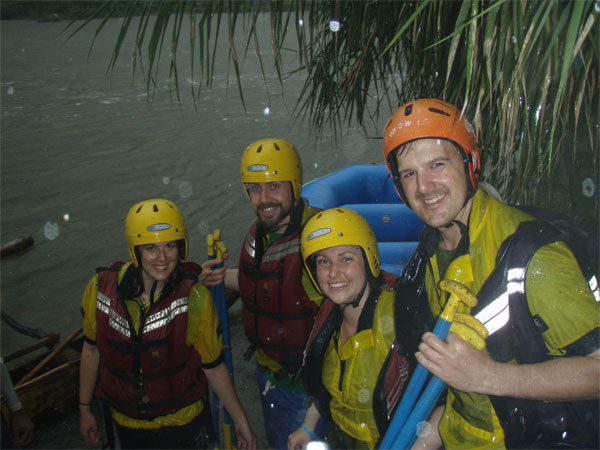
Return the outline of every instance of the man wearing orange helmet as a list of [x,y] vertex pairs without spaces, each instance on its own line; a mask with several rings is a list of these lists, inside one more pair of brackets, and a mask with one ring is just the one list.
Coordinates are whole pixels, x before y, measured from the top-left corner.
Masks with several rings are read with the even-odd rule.
[[212,420],[208,403],[207,382],[213,389],[233,419],[239,448],[256,449],[256,439],[240,403],[225,363],[216,309],[208,290],[198,279],[202,267],[184,260],[189,249],[183,217],[176,205],[166,199],[150,199],[135,204],[128,213],[125,224],[126,236],[131,262],[118,261],[98,269],[87,285],[82,302],[84,340],[80,366],[80,432],[88,444],[97,445],[100,435],[91,404],[94,394],[110,406],[110,415],[116,426],[121,448],[142,449],[206,448],[212,441]]
[[[457,108],[440,100],[420,99],[401,106],[387,123],[384,133],[385,160],[400,197],[426,224],[417,248],[403,273],[398,295],[408,304],[408,312],[404,315],[406,336],[398,336],[402,342],[413,342],[418,362],[448,385],[446,404],[434,411],[430,419],[435,432],[418,440],[415,446],[457,448],[508,447],[543,447],[558,443],[580,447],[598,447],[598,381],[600,377],[599,302],[597,275],[584,274],[571,250],[564,242],[563,236],[545,222],[490,197],[478,187],[481,163],[473,128]],[[452,279],[469,287],[478,296],[478,304],[471,312],[465,304],[460,312],[472,313],[488,329],[487,349],[480,352],[451,332],[445,343],[430,332],[447,299],[438,286],[439,279]]]
[[303,226],[318,211],[307,205],[300,195],[302,187],[302,169],[298,153],[292,144],[282,139],[261,139],[249,145],[242,156],[241,169],[242,183],[257,217],[244,240],[237,270],[227,269],[225,276],[226,287],[239,291],[243,302],[243,320],[245,332],[251,344],[246,355],[248,360],[254,352],[257,364],[256,372],[262,405],[266,436],[272,448],[286,448],[288,435],[300,426],[306,412],[307,395],[303,381],[295,377],[302,363],[302,353],[311,330],[321,298],[304,270],[300,249],[300,237]]

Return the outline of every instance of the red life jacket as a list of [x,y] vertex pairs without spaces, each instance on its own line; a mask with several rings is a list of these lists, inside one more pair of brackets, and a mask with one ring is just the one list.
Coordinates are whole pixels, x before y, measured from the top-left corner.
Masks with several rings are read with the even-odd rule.
[[[318,306],[307,297],[301,282],[303,263],[300,251],[300,237],[302,225],[318,210],[301,206],[292,217],[287,234],[270,245],[264,252],[256,245],[257,221],[253,223],[242,247],[239,266],[239,281],[240,293],[243,303],[243,320],[245,332],[251,344],[263,350],[269,357],[278,362],[288,374],[296,373],[302,363],[302,353],[311,330]],[[294,222],[299,224],[293,227]]]
[[[206,393],[207,382],[201,367],[201,356],[193,347],[185,345],[188,320],[188,296],[201,268],[193,263],[184,263],[184,272],[181,280],[169,293],[167,284],[159,300],[152,304],[148,312],[140,316],[139,333],[136,334],[118,282],[118,275],[123,263],[119,261],[98,269],[98,288],[96,308],[97,334],[96,344],[101,354],[97,391],[96,395],[106,400],[115,408],[130,417],[138,419],[151,419],[158,416],[170,414],[201,399]],[[121,283],[127,278],[127,273]]]

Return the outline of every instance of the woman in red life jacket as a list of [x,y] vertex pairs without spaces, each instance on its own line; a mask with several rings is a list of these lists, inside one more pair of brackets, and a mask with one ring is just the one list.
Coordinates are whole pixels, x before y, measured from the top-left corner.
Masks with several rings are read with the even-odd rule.
[[94,394],[109,406],[122,448],[202,448],[207,445],[213,432],[207,393],[207,381],[218,396],[233,419],[239,448],[256,448],[256,439],[237,396],[224,360],[220,330],[216,310],[208,289],[197,280],[203,268],[193,263],[181,261],[187,257],[188,245],[183,217],[173,202],[162,199],[150,199],[134,205],[127,215],[125,227],[131,262],[117,261],[99,268],[88,284],[82,301],[83,325],[85,338],[80,365],[80,431],[88,444],[96,444],[99,439],[98,426],[91,407]]

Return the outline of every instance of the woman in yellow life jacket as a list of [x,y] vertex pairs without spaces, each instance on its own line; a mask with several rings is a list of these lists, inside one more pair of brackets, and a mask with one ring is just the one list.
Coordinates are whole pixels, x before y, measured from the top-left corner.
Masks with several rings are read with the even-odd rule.
[[122,448],[205,448],[209,443],[206,438],[207,430],[212,431],[212,422],[207,400],[207,382],[211,386],[233,419],[239,448],[256,449],[256,439],[238,398],[225,363],[216,309],[209,291],[198,279],[203,267],[183,260],[187,257],[188,243],[183,218],[178,208],[171,202],[163,199],[152,199],[138,203],[131,208],[126,218],[125,229],[131,262],[117,261],[99,268],[88,284],[82,301],[84,340],[80,368],[80,431],[86,442],[95,446],[99,440],[99,430],[91,406],[94,395],[108,405]]
[[[315,427],[321,417],[332,420],[333,425],[328,436],[330,448],[374,448],[388,424],[387,418],[404,388],[410,372],[408,361],[402,354],[399,345],[395,345],[394,292],[395,276],[381,271],[377,242],[371,227],[361,215],[349,209],[335,208],[318,213],[308,221],[302,233],[301,248],[304,262],[316,287],[325,296],[306,348],[303,371],[312,403],[307,412],[302,425],[288,437],[288,449],[302,449],[312,440],[316,440]],[[396,376],[390,378],[385,376],[394,371]],[[395,398],[391,398],[391,391],[396,392]]]

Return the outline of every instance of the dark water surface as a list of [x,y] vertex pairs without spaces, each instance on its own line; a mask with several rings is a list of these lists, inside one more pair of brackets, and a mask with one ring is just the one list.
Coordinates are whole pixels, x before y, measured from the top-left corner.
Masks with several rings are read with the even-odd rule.
[[[114,72],[107,77],[106,70],[120,21],[114,18],[96,41],[88,60],[93,31],[91,27],[67,42],[63,23],[39,23],[27,21],[3,21],[1,25],[1,243],[32,234],[36,244],[25,252],[1,260],[1,308],[26,326],[61,333],[63,339],[80,325],[79,303],[86,283],[96,267],[117,259],[128,259],[124,235],[124,218],[130,206],[144,198],[163,197],[173,200],[184,213],[190,242],[190,259],[200,262],[206,259],[205,235],[219,227],[236,263],[242,239],[254,215],[241,186],[239,171],[241,154],[247,145],[258,138],[277,137],[288,139],[300,149],[306,181],[354,163],[383,163],[381,141],[368,139],[360,128],[344,130],[343,139],[336,144],[331,134],[317,143],[310,140],[309,130],[290,114],[301,86],[301,77],[284,81],[285,102],[275,75],[270,53],[263,54],[269,84],[265,87],[254,54],[250,53],[242,69],[247,112],[243,110],[234,78],[227,78],[227,50],[223,46],[218,53],[215,79],[210,89],[204,87],[196,112],[190,94],[193,80],[189,73],[187,38],[180,39],[179,63],[182,104],[178,105],[168,82],[168,53],[163,54],[161,75],[154,95],[149,99],[142,75],[131,71],[131,39],[126,40]],[[231,311],[236,386],[263,446],[261,415],[253,374],[255,361],[245,362],[240,358],[246,347],[237,304]],[[78,417],[70,417],[60,427],[40,432],[33,448],[72,448],[85,447],[78,434]],[[4,355],[33,341],[2,324],[0,352]],[[268,23],[265,19],[261,37],[264,49],[268,49]],[[246,42],[240,32],[239,49]]]

